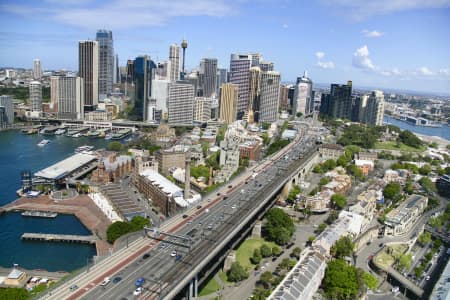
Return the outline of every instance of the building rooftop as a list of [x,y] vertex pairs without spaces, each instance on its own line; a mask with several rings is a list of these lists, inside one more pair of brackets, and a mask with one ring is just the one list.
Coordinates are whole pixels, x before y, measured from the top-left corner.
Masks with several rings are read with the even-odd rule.
[[184,199],[183,194],[183,189],[182,189],[163,176],[157,172],[149,169],[144,171],[140,173],[140,175],[146,177],[151,183],[159,188],[163,192],[167,195],[173,197],[179,206],[185,207],[188,206],[188,202]]
[[18,279],[22,276],[23,272],[18,269],[14,268],[15,269],[12,269],[10,273],[8,275],[8,279]]
[[76,170],[82,167],[92,161],[96,159],[96,156],[88,154],[78,153],[71,156],[51,166],[39,171],[34,174],[37,177],[54,180],[61,179],[69,175]]
[[387,214],[385,222],[387,224],[399,224],[406,223],[410,218],[413,210],[416,208],[422,211],[427,204],[427,198],[423,196],[419,195],[411,195],[407,200],[403,202],[400,206]]

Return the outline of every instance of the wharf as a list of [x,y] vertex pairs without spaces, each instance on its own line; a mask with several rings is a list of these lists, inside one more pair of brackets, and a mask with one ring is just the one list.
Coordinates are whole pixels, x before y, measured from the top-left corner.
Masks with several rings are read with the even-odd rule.
[[111,245],[106,240],[106,231],[111,222],[96,205],[88,195],[79,195],[71,199],[65,200],[55,200],[46,195],[42,195],[36,198],[30,198],[22,197],[0,208],[0,214],[3,212],[34,210],[43,211],[49,211],[64,214],[72,214],[76,216],[85,227],[98,237],[95,244],[96,245],[97,255],[101,256],[108,255]]
[[21,239],[28,240],[48,241],[51,242],[60,242],[83,243],[95,243],[97,239],[96,237],[92,235],[88,236],[78,235],[53,234],[35,233],[24,233],[21,237]]
[[36,217],[51,218],[55,218],[58,214],[58,213],[47,211],[40,211],[28,210],[21,213],[22,216],[31,217]]

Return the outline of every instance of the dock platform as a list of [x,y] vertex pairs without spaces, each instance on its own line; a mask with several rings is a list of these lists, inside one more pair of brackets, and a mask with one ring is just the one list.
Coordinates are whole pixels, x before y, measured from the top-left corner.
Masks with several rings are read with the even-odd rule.
[[48,241],[51,242],[60,242],[83,243],[89,243],[93,244],[96,243],[97,239],[98,238],[93,235],[88,236],[78,235],[73,235],[55,234],[33,233],[24,233],[21,237],[21,239],[28,240]]

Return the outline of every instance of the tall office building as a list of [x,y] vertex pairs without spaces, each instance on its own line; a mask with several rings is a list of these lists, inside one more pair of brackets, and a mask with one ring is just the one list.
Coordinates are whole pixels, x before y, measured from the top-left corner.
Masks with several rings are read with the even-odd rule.
[[295,89],[293,105],[293,115],[300,113],[305,116],[310,115],[312,112],[313,103],[312,90],[312,82],[307,76],[307,72],[305,71],[303,77],[298,77],[296,82]]
[[371,92],[371,93],[367,99],[367,103],[364,114],[365,116],[363,122],[367,124],[381,126],[383,125],[384,109],[384,95],[382,91],[375,90]]
[[259,113],[258,122],[276,122],[278,119],[279,95],[281,76],[280,72],[270,71],[266,72],[261,72],[260,94],[260,98]]
[[134,81],[134,61],[132,60],[128,60],[127,63],[126,67],[127,81],[129,83],[133,83]]
[[261,75],[261,71],[260,67],[251,67],[249,71],[249,92],[248,115],[248,122],[252,124],[255,120],[255,115],[257,121],[259,112],[260,104],[260,91]]
[[161,111],[162,115],[162,119],[166,120],[168,116],[168,97],[169,87],[170,81],[166,80],[158,79],[152,79],[151,86],[151,99],[156,101],[156,108]]
[[54,111],[57,111],[58,103],[58,97],[59,89],[58,91],[59,77],[61,76],[51,76],[50,79],[50,109]]
[[203,58],[200,64],[200,68],[199,75],[201,84],[202,96],[205,97],[210,97],[214,95],[216,91],[217,75],[217,59],[213,58]]
[[83,99],[84,95],[83,90],[84,87],[82,78],[74,76],[58,76],[57,79],[58,81],[56,95],[57,93],[58,105],[58,118],[65,119],[84,119],[84,110]]
[[40,82],[38,81],[31,81],[29,85],[29,95],[31,106],[31,110],[34,112],[41,112],[42,110],[42,87]]
[[97,41],[91,41],[79,41],[79,76],[83,78],[84,108],[85,111],[94,111],[98,104],[99,80],[99,45]]
[[217,75],[216,92],[217,97],[220,93],[220,88],[222,85],[222,84],[227,82],[228,80],[227,81],[228,74],[227,69],[223,68],[218,68],[217,71]]
[[112,32],[108,30],[98,30],[96,34],[96,40],[98,43],[99,51],[98,60],[99,64],[98,69],[98,88],[99,98],[102,99],[106,98],[108,93],[109,95],[112,91],[112,87],[114,74],[114,53]]
[[288,101],[289,87],[285,85],[281,85],[280,88],[280,99],[279,101],[280,109],[285,110],[287,110],[288,106]]
[[169,50],[169,60],[170,64],[169,73],[169,80],[172,82],[176,81],[180,79],[180,47],[176,44],[171,44]]
[[232,122],[236,121],[237,117],[237,113],[238,91],[238,85],[231,83],[223,83],[220,89],[220,102],[219,106],[220,108],[220,112],[219,119],[228,124],[232,123]]
[[265,72],[266,71],[274,71],[274,64],[271,62],[261,61],[259,64],[260,69]]
[[350,80],[347,85],[336,84],[332,84],[328,102],[328,115],[334,118],[338,118],[351,120],[352,110],[352,96],[351,98],[352,90],[352,85]]
[[120,78],[119,61],[118,54],[115,54],[114,60],[113,75],[113,84],[116,84],[120,82]]
[[211,117],[211,98],[207,97],[195,97],[194,104],[194,121],[201,122],[207,122]]
[[192,125],[193,118],[194,100],[194,86],[187,82],[181,81],[170,83],[169,87],[168,106],[168,125],[179,125],[188,126]]
[[1,118],[0,124],[1,122],[0,127],[4,127],[8,125],[10,125],[14,123],[14,115],[13,100],[12,96],[6,95],[1,95],[0,98],[0,108],[1,110],[0,115],[1,113],[0,120]]
[[237,109],[238,119],[241,119],[244,114],[244,112],[248,110],[249,96],[249,71],[252,65],[252,55],[246,55],[232,54],[230,61],[230,78],[229,82],[238,85],[238,100]]
[[33,66],[33,78],[36,80],[41,79],[42,75],[42,72],[41,63],[39,59],[34,59]]
[[134,62],[135,92],[134,108],[133,115],[133,119],[138,120],[147,120],[148,113],[147,112],[148,101],[150,98],[151,89],[152,69],[156,67],[154,63],[151,60],[149,56],[145,55],[136,58]]

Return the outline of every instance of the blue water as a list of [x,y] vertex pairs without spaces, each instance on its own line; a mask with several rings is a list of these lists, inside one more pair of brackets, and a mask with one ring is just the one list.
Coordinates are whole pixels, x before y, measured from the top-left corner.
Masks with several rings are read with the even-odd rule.
[[435,128],[435,127],[416,126],[403,121],[398,120],[386,115],[384,117],[384,124],[388,123],[396,126],[403,130],[407,130],[420,134],[432,136],[438,136],[448,140],[450,140],[450,126],[446,125],[442,125],[442,127]]
[[[4,267],[11,267],[15,262],[26,269],[45,269],[51,271],[70,271],[82,267],[95,253],[95,247],[90,245],[23,241],[19,238],[23,232],[31,232],[87,235],[91,234],[79,221],[74,215],[59,215],[54,219],[22,217],[19,212],[0,215],[0,265]],[[105,148],[108,142],[102,139],[74,138],[59,136],[26,135],[16,131],[0,132],[0,161],[1,165],[0,178],[0,205],[4,205],[16,199],[16,192],[20,187],[20,172],[25,169],[34,172],[47,167],[73,154],[73,150],[79,146],[88,144],[100,148]],[[44,138],[52,142],[44,147],[35,145]]]

